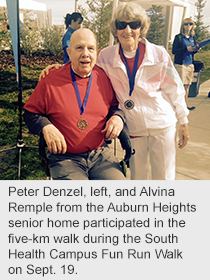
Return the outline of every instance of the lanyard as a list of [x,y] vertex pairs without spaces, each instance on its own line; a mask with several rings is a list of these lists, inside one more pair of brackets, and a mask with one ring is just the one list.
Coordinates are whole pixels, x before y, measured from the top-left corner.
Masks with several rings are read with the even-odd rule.
[[83,104],[82,104],[80,95],[79,90],[77,84],[75,75],[72,69],[72,66],[70,70],[71,71],[71,75],[75,91],[76,95],[79,108],[80,112],[80,114],[81,116],[84,112],[86,107],[90,92],[92,82],[92,78],[93,76],[91,71],[90,79],[89,80],[87,89],[85,97]]
[[124,55],[124,53],[122,47],[120,46],[122,54],[124,61],[126,67],[127,73],[129,80],[130,90],[129,95],[130,97],[133,91],[135,80],[136,73],[137,71],[139,56],[139,45],[136,51],[135,59],[133,69],[132,75],[131,77],[131,73],[130,73],[127,61]]

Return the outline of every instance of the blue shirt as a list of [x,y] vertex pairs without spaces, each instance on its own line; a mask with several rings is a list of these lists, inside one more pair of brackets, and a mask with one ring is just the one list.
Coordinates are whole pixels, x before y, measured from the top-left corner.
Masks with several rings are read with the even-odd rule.
[[[183,64],[188,65],[192,64],[193,62],[193,52],[186,51],[183,55]],[[187,38],[184,34],[183,39],[183,47],[187,47],[186,48],[190,46],[194,46],[195,42],[194,43],[194,39],[192,35],[191,34],[189,38]]]
[[66,32],[63,37],[62,41],[63,51],[64,51],[63,56],[63,60],[64,64],[70,61],[68,54],[66,50],[66,48],[69,48],[70,40],[71,36],[75,30],[70,27],[69,26]]

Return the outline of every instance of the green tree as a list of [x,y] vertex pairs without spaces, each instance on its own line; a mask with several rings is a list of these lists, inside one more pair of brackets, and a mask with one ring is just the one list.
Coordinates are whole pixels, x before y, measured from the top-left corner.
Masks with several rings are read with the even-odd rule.
[[[203,19],[202,11],[205,6],[206,2],[206,0],[197,0],[197,2],[195,3],[197,10],[197,15],[195,15],[195,26],[196,24],[195,33],[196,41],[198,42],[206,39],[209,33],[208,32],[208,27],[210,26],[204,26]],[[209,46],[204,47],[207,48],[209,48]]]
[[0,12],[0,51],[4,50],[8,49],[7,50],[12,48],[12,45],[10,32],[7,28],[8,20],[7,14],[6,12],[2,12],[1,14]]
[[98,48],[101,49],[109,45],[109,40],[110,32],[109,28],[109,24],[111,20],[112,12],[112,3],[108,1],[104,0],[86,0],[86,3],[88,7],[88,10],[86,10],[80,5],[78,6],[78,10],[83,16],[84,17],[83,26],[84,27],[91,29],[93,31],[97,38],[98,44]]
[[162,14],[163,7],[162,6],[152,5],[151,8],[154,12],[151,16],[151,23],[150,28],[146,36],[149,41],[158,45],[163,45],[164,28],[165,24],[165,19],[163,15]]
[[41,29],[41,33],[40,31],[41,37],[41,46],[44,50],[46,54],[48,54],[59,55],[62,51],[62,40],[61,31],[56,25],[50,26],[48,18],[47,20],[47,26]]
[[34,14],[33,12],[29,12],[24,15],[24,20],[23,25],[20,25],[20,41],[21,49],[25,54],[30,56],[38,50],[40,49],[40,40],[41,42],[40,32],[38,28],[36,20],[34,18]]

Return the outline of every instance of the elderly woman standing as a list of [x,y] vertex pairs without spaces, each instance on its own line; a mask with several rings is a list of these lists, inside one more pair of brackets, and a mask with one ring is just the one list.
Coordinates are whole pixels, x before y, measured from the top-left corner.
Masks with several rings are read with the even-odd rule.
[[131,158],[131,179],[138,180],[145,180],[149,178],[149,158],[151,164],[152,180],[175,180],[176,134],[176,124],[178,119],[180,125],[179,132],[179,148],[183,148],[189,140],[188,123],[187,116],[189,112],[187,109],[185,101],[185,91],[180,78],[174,67],[169,55],[163,47],[152,44],[145,39],[146,34],[149,28],[150,20],[143,9],[136,2],[123,2],[118,5],[113,15],[110,25],[111,32],[118,41],[116,45],[108,47],[100,51],[97,64],[104,69],[110,79],[117,96],[120,107],[125,113],[131,139],[132,148],[135,149],[135,153]]
[[[187,105],[187,102],[189,91],[190,86],[192,82],[194,69],[193,60],[194,62],[194,54],[196,50],[195,46],[196,44],[194,36],[195,32],[194,31],[194,21],[190,18],[185,18],[181,24],[180,33],[176,35],[173,44],[172,53],[175,55],[174,60],[175,67],[179,74],[183,83],[185,90],[185,99]],[[195,109],[194,105],[193,107],[188,107],[189,111]]]

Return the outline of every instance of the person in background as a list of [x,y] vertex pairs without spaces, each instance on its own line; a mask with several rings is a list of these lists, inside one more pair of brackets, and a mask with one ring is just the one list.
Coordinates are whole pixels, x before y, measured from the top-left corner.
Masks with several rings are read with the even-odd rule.
[[[186,105],[188,99],[189,89],[192,82],[194,69],[193,60],[194,62],[194,54],[197,52],[195,47],[196,43],[194,35],[195,34],[194,29],[195,25],[193,20],[190,18],[185,18],[181,24],[180,33],[176,35],[173,43],[172,52],[174,55],[174,65],[176,69],[179,74],[185,89],[185,97]],[[190,107],[187,105],[188,109],[190,110],[194,110],[195,108],[194,106]]]
[[95,65],[97,57],[97,44],[95,35],[88,29],[79,29],[73,33],[70,44],[70,48],[67,49],[71,62],[65,64],[57,70],[53,68],[48,76],[40,81],[24,106],[25,110],[24,119],[31,133],[39,135],[42,132],[49,150],[47,154],[49,161],[50,172],[54,180],[123,180],[125,179],[119,162],[105,142],[106,138],[113,139],[118,137],[123,128],[124,122],[124,115],[122,111],[118,109],[118,104],[110,81],[105,73],[102,69]]
[[97,65],[101,67],[106,73],[110,79],[119,103],[119,107],[125,114],[131,140],[131,145],[135,152],[130,159],[131,179],[138,180],[145,180],[149,178],[149,159],[151,164],[152,179],[157,180],[175,180],[176,140],[176,124],[178,119],[180,125],[179,132],[179,148],[183,148],[189,142],[188,121],[187,115],[189,114],[185,101],[185,91],[181,80],[174,66],[170,56],[164,48],[151,43],[145,38],[150,25],[150,20],[145,11],[137,2],[123,2],[118,5],[113,15],[110,25],[111,31],[117,42],[116,45],[110,46],[100,51],[97,61]]
[[71,37],[74,31],[80,28],[83,20],[83,18],[81,14],[77,12],[75,12],[71,14],[66,14],[65,21],[66,28],[67,30],[62,39],[63,55],[63,62],[64,64],[70,61],[69,56],[67,52],[67,48],[69,48],[70,40]]

